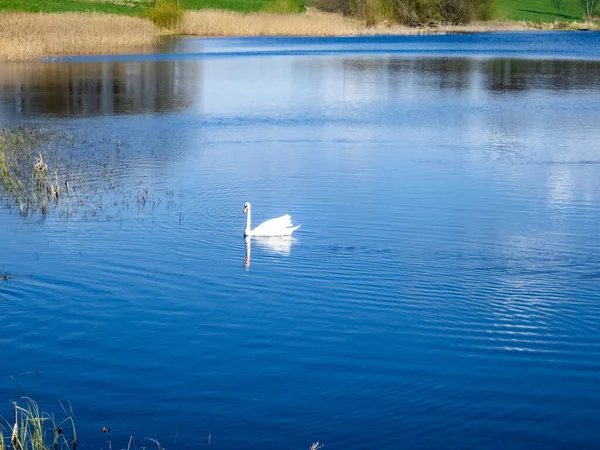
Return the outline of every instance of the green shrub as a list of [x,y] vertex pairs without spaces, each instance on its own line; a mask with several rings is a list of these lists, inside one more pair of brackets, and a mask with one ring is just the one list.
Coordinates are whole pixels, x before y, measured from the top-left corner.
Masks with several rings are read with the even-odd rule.
[[495,18],[497,5],[497,0],[480,0],[477,10],[477,19],[481,21],[487,21],[491,20]]
[[395,6],[392,0],[351,0],[350,7],[351,15],[362,20],[364,20],[367,26],[373,26],[381,22],[387,21],[392,22],[396,22],[395,11]]
[[311,0],[310,5],[317,9],[327,12],[331,12],[340,13],[347,16],[351,15],[351,2],[347,0]]
[[444,20],[443,11],[444,0],[420,0],[414,2],[414,8],[418,22],[418,24],[426,25],[426,26],[438,23]]
[[173,30],[179,27],[183,14],[183,10],[176,5],[175,1],[159,1],[154,8],[148,10],[146,17],[151,20],[154,24],[160,28]]
[[466,23],[475,20],[491,20],[494,16],[497,0],[312,0],[312,5],[320,9],[331,12],[339,12],[365,21],[366,25],[374,25],[381,22],[391,22],[414,26],[428,26],[443,23],[453,23],[457,24]]

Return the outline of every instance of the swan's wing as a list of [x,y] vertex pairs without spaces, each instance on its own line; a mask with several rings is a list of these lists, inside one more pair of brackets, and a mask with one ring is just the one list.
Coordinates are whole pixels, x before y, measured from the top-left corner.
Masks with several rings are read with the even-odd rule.
[[287,228],[292,226],[291,216],[287,214],[286,215],[276,218],[268,220],[262,223],[253,230],[251,234],[258,235],[268,235],[279,234],[283,230]]
[[292,225],[291,216],[286,214],[280,217],[268,220],[259,225],[257,228],[263,228],[274,229],[285,228]]
[[282,230],[281,235],[282,236],[291,236],[293,232],[299,228],[300,228],[301,225],[296,225],[298,226],[291,226]]

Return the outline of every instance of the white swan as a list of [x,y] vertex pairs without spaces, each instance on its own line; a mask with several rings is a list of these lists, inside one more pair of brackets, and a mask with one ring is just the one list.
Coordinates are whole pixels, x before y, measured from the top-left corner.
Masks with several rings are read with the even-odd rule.
[[245,236],[290,236],[294,231],[300,227],[300,225],[294,226],[292,224],[291,217],[287,214],[283,216],[263,222],[253,230],[251,230],[251,207],[250,203],[245,203],[243,212],[246,214],[246,224],[244,232]]

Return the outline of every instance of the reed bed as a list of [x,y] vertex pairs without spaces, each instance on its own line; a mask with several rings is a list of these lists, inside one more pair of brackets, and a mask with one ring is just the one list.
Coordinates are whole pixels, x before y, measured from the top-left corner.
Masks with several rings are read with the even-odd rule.
[[157,40],[158,28],[146,19],[111,14],[89,13],[0,13],[0,60],[11,61],[33,60],[42,57],[120,52],[154,44]]
[[39,210],[45,215],[51,205],[58,202],[64,189],[68,190],[68,184],[65,186],[64,175],[60,169],[56,151],[51,150],[58,136],[44,130],[24,129],[0,129],[0,197],[3,192],[18,205],[20,211],[25,213],[31,211]]
[[366,27],[361,30],[361,35],[376,35],[380,34],[393,35],[415,35],[438,34],[470,33],[487,32],[514,31],[524,31],[533,29],[529,24],[522,22],[500,21],[477,21],[467,24],[440,24],[432,26],[416,27],[412,27],[400,25],[381,24],[371,27]]
[[182,34],[198,36],[345,36],[368,35],[410,35],[505,31],[520,31],[538,29],[535,25],[524,22],[498,21],[475,22],[464,25],[441,25],[425,27],[411,27],[384,23],[367,27],[362,21],[344,17],[338,14],[320,12],[311,10],[301,14],[243,13],[219,10],[187,11],[182,21],[180,30]]
[[562,30],[589,29],[598,30],[600,26],[598,22],[566,22],[542,23],[507,21],[474,22],[464,25],[440,25],[424,27],[410,27],[383,22],[373,26],[366,26],[365,22],[333,13],[326,13],[310,8],[304,13],[283,14],[271,12],[245,13],[221,10],[184,11],[162,7],[153,10],[144,18],[98,13],[0,13],[0,61],[21,61],[69,55],[139,52],[148,52],[158,40],[162,28],[167,28],[176,33],[193,36],[327,36],[386,35],[410,35],[558,29]]
[[[157,209],[165,199],[167,211],[177,206],[174,191],[167,189],[164,194],[149,189],[143,180],[127,180],[126,166],[123,155],[127,145],[118,139],[105,136],[92,138],[83,136],[78,137],[59,130],[51,130],[35,127],[0,128],[0,212],[19,213],[24,217],[37,218],[53,214],[59,217],[89,219],[105,218],[110,221],[115,217],[123,218],[127,211],[136,212],[142,220],[147,212],[154,220]],[[0,280],[9,279],[0,274]]]
[[596,20],[588,20],[583,22],[569,21],[557,21],[545,23],[530,23],[530,26],[535,29],[548,30],[587,30],[596,31],[600,30],[600,22]]
[[186,35],[203,36],[331,36],[354,35],[358,34],[363,26],[360,21],[347,18],[337,14],[310,12],[299,14],[278,14],[262,12],[258,13],[242,13],[220,10],[202,10],[186,12],[181,23],[181,32]]

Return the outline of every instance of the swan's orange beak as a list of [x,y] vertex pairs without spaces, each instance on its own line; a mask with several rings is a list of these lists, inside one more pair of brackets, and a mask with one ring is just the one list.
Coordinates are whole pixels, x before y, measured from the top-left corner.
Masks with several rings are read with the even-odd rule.
[[248,210],[248,207],[246,206],[244,206],[243,213],[246,214]]

